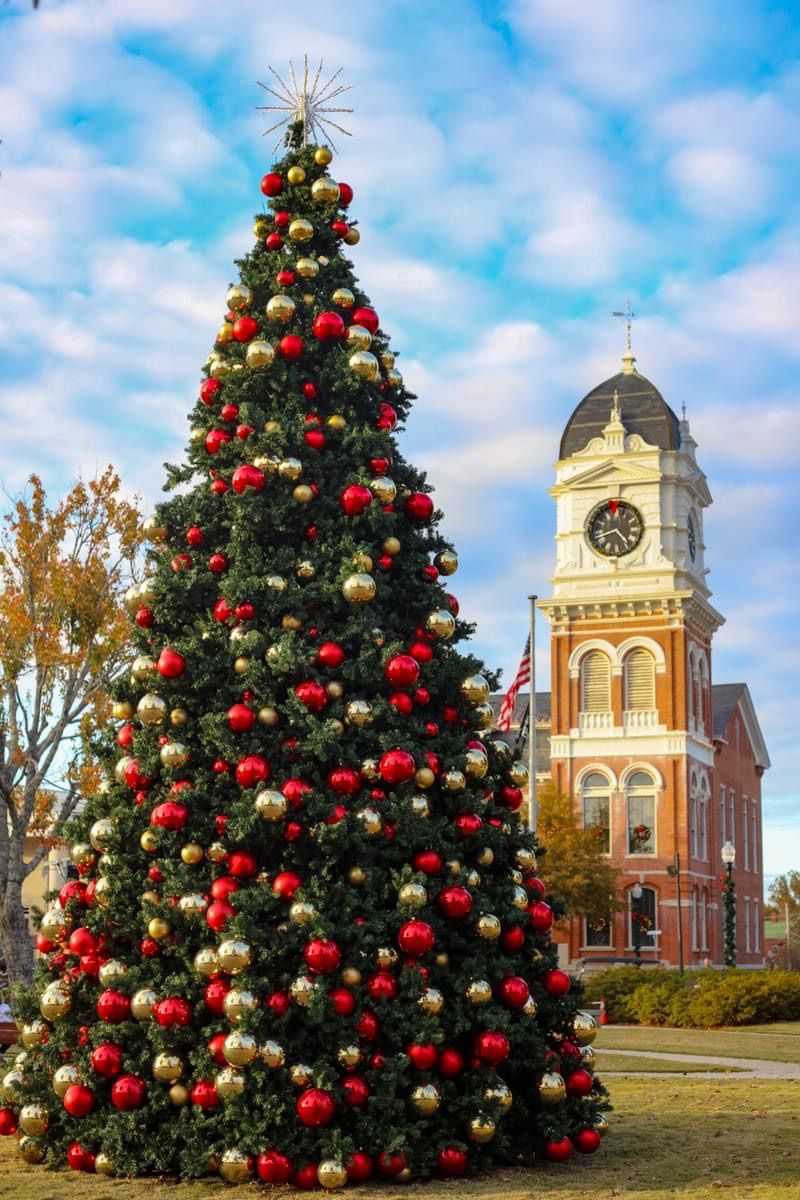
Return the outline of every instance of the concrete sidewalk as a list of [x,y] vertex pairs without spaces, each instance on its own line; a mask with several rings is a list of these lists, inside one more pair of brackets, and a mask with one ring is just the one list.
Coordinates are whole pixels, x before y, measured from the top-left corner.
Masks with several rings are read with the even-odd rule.
[[[644,1057],[672,1062],[684,1062],[688,1064],[705,1064],[737,1069],[729,1077],[718,1073],[695,1071],[691,1072],[692,1077],[721,1079],[726,1078],[743,1080],[750,1079],[767,1079],[800,1080],[800,1064],[785,1063],[773,1061],[747,1058],[736,1058],[657,1051],[646,1049],[629,1050],[607,1049],[601,1045],[603,1040],[599,1039],[594,1048],[605,1056],[634,1057]],[[676,1073],[645,1072],[632,1071],[623,1073],[640,1076],[647,1075],[659,1078]]]

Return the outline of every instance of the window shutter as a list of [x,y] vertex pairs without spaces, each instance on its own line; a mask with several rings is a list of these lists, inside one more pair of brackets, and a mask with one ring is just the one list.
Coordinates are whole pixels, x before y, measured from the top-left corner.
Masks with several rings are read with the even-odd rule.
[[598,651],[590,652],[584,659],[582,666],[582,710],[590,712],[608,712],[611,708],[611,695],[610,662],[606,655]]
[[648,651],[641,649],[635,649],[625,658],[625,709],[630,710],[653,710],[655,706],[655,696],[654,659]]

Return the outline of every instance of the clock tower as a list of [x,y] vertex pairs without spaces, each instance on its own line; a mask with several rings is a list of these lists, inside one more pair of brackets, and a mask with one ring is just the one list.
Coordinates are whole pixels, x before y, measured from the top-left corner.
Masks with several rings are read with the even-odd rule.
[[707,914],[717,901],[718,849],[709,836],[715,756],[711,693],[711,641],[723,618],[710,603],[702,519],[711,498],[687,419],[679,419],[653,384],[638,372],[629,347],[621,371],[589,392],[572,413],[564,430],[551,494],[556,502],[555,566],[551,596],[538,604],[552,628],[551,769],[558,790],[572,797],[614,863],[621,868],[628,910],[600,921],[573,923],[569,957],[629,955],[639,943],[642,955],[677,962],[677,904],[675,867],[678,862],[685,895],[703,896],[704,924],[696,944],[718,962],[717,925]]

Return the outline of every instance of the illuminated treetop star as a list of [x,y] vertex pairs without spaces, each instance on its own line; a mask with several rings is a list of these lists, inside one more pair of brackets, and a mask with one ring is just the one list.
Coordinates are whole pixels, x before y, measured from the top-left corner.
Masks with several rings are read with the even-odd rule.
[[[271,65],[267,67],[277,83],[277,89],[259,82],[260,86],[280,102],[274,105],[257,106],[257,110],[285,114],[264,132],[263,137],[280,127],[302,120],[303,146],[308,145],[309,140],[329,140],[333,146],[333,139],[327,131],[329,126],[350,137],[348,131],[324,114],[353,112],[352,108],[332,105],[331,101],[350,89],[351,85],[335,84],[343,68],[338,69],[324,84],[320,83],[323,66],[321,59],[311,84],[309,80],[308,56],[304,55],[302,84],[298,83],[293,64],[289,61],[290,83],[281,78]],[[275,148],[280,145],[280,137]]]

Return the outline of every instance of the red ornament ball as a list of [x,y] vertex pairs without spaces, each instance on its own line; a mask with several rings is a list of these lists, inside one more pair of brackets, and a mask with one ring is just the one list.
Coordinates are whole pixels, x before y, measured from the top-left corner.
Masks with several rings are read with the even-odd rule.
[[430,1042],[426,1043],[411,1043],[406,1048],[406,1053],[414,1067],[418,1070],[426,1071],[432,1069],[436,1064],[438,1057],[438,1052],[434,1043]]
[[348,1182],[353,1183],[357,1183],[364,1182],[371,1177],[373,1170],[373,1165],[372,1160],[366,1152],[362,1151],[354,1151],[352,1155],[346,1160],[345,1167],[347,1174]]
[[466,1061],[464,1057],[457,1049],[450,1047],[444,1047],[439,1054],[438,1063],[438,1070],[444,1077],[453,1078],[461,1074],[465,1067]]
[[418,641],[411,644],[409,650],[409,654],[417,661],[423,663],[430,662],[433,657],[433,648],[429,643]]
[[279,344],[279,350],[283,357],[290,361],[297,361],[301,358],[304,348],[304,343],[301,336],[293,334],[288,334],[282,338]]
[[397,980],[390,972],[382,970],[375,973],[367,980],[366,987],[367,992],[371,999],[375,1001],[382,1000],[391,1001],[396,998],[399,990],[399,985]]
[[345,324],[342,318],[338,313],[331,311],[323,311],[316,316],[312,325],[312,332],[319,341],[327,341],[341,338],[345,332]]
[[256,715],[252,708],[244,704],[235,704],[228,709],[227,716],[228,727],[235,732],[246,732],[253,728],[256,720]]
[[214,404],[217,393],[222,389],[222,384],[217,378],[208,378],[203,380],[200,386],[200,400],[209,407]]
[[546,992],[553,997],[560,997],[565,995],[570,991],[571,985],[571,980],[569,975],[560,969],[555,968],[546,972],[543,978],[542,982]]
[[199,1080],[194,1084],[190,1090],[190,1102],[199,1108],[206,1110],[219,1106],[220,1102],[220,1098],[213,1082],[208,1080]]
[[359,790],[361,784],[359,772],[352,768],[339,766],[330,771],[328,775],[328,784],[335,793],[341,795],[353,795]]
[[251,341],[258,332],[259,328],[258,324],[255,319],[250,316],[242,316],[237,319],[233,325],[232,332],[233,338],[237,341],[243,343]]
[[431,519],[434,509],[433,501],[428,494],[419,492],[413,492],[406,499],[404,506],[404,510],[407,517],[412,520],[418,522],[425,522]]
[[394,749],[386,752],[381,756],[379,767],[380,776],[387,783],[396,784],[405,782],[412,778],[416,769],[415,761],[412,755],[406,751],[399,749]]
[[97,942],[90,930],[84,927],[79,927],[71,933],[68,944],[70,952],[80,956],[89,954],[96,950],[97,946]]
[[525,942],[525,933],[523,929],[517,925],[508,929],[504,930],[501,936],[501,943],[504,949],[509,952],[515,952],[521,949]]
[[92,1111],[95,1105],[95,1097],[91,1089],[81,1084],[73,1084],[66,1091],[63,1098],[63,1105],[66,1111],[73,1117],[83,1117]]
[[120,1046],[112,1042],[99,1044],[90,1054],[90,1062],[92,1069],[102,1076],[109,1078],[118,1075],[122,1068],[123,1052]]
[[314,1190],[318,1185],[318,1165],[315,1163],[307,1163],[295,1171],[291,1181],[294,1187],[300,1188],[302,1190]]
[[216,932],[222,932],[228,921],[235,916],[236,911],[230,903],[225,899],[213,901],[208,907],[205,914],[207,923],[210,928]]
[[369,1086],[363,1077],[356,1075],[349,1075],[342,1081],[342,1090],[344,1095],[345,1103],[351,1107],[358,1107],[365,1104],[371,1093]]
[[318,682],[306,680],[295,686],[294,691],[299,700],[312,712],[321,713],[327,707],[329,699],[326,689]]
[[228,869],[232,875],[238,878],[248,878],[256,874],[257,868],[257,862],[255,856],[248,851],[240,850],[232,852],[229,856],[227,862]]
[[262,193],[267,196],[272,197],[280,194],[283,188],[283,180],[280,174],[271,171],[263,176],[260,184]]
[[417,661],[411,654],[398,654],[389,659],[384,668],[385,677],[394,687],[410,687],[418,681],[420,668]]
[[17,1118],[12,1108],[0,1108],[0,1136],[10,1136],[17,1132],[18,1125]]
[[244,493],[249,489],[255,492],[261,492],[265,486],[266,478],[261,470],[251,464],[244,464],[236,468],[232,476],[231,483],[234,491],[240,495]]
[[335,642],[326,642],[319,646],[316,657],[316,660],[319,665],[334,669],[339,667],[345,659],[345,652],[341,645]]
[[189,816],[189,810],[185,804],[168,800],[156,806],[152,811],[150,817],[150,826],[167,828],[174,831],[178,831],[187,823]]
[[471,913],[473,905],[473,897],[467,888],[460,886],[451,886],[443,890],[437,898],[437,905],[442,913],[447,917],[455,919],[462,919]]
[[187,1026],[191,1023],[193,1011],[190,1003],[182,997],[167,997],[156,1004],[154,1011],[154,1015],[158,1024],[166,1029],[175,1026]]
[[413,919],[404,923],[399,930],[397,937],[398,944],[403,952],[413,957],[419,957],[429,952],[433,949],[436,940],[434,931],[430,924],[420,919]]
[[351,316],[351,323],[364,327],[373,335],[377,332],[380,324],[378,315],[374,308],[367,306],[363,306],[354,310]]
[[340,986],[332,989],[329,994],[328,998],[335,1013],[341,1016],[348,1016],[352,1014],[355,1009],[356,1002],[353,993],[346,987]]
[[299,875],[291,871],[284,871],[277,874],[273,880],[272,885],[272,890],[274,894],[286,900],[291,900],[294,896],[297,890],[303,886],[303,880]]
[[408,1164],[408,1155],[402,1151],[391,1153],[385,1151],[381,1151],[376,1158],[376,1164],[381,1174],[387,1177],[392,1177],[401,1173]]
[[144,1102],[147,1092],[147,1086],[144,1080],[136,1075],[128,1074],[119,1077],[111,1087],[111,1101],[114,1106],[121,1111],[131,1111],[140,1107]]
[[510,1045],[506,1035],[498,1031],[485,1030],[475,1035],[473,1042],[473,1049],[476,1057],[484,1064],[495,1066],[504,1061],[508,1057],[510,1050]]
[[267,249],[274,251],[280,249],[283,244],[283,240],[279,232],[273,231],[266,237],[265,242]]
[[306,946],[304,950],[304,960],[311,971],[318,974],[331,974],[337,969],[341,961],[341,950],[334,940],[313,939]]
[[345,514],[349,516],[358,516],[372,503],[373,495],[371,491],[365,484],[350,484],[343,489],[339,496],[340,505]]
[[235,773],[237,783],[244,788],[251,788],[256,786],[260,783],[268,781],[271,773],[269,763],[261,755],[249,755],[239,761]]
[[130,1012],[130,997],[113,989],[103,991],[97,1001],[96,1010],[99,1019],[108,1023],[119,1023],[128,1019]]
[[169,647],[165,647],[161,652],[157,661],[157,670],[164,678],[178,678],[184,674],[186,667],[186,659],[181,653]]
[[440,1150],[437,1160],[437,1172],[441,1178],[454,1178],[464,1174],[467,1166],[467,1153],[454,1147],[447,1147]]
[[276,1186],[283,1185],[291,1180],[294,1170],[292,1160],[275,1149],[270,1149],[259,1155],[256,1160],[256,1170],[259,1177],[263,1182]]
[[580,1067],[565,1077],[565,1083],[567,1094],[571,1096],[582,1097],[586,1096],[591,1092],[593,1084],[592,1076],[583,1068]]
[[573,1147],[581,1154],[592,1154],[599,1148],[601,1141],[601,1137],[597,1130],[590,1127],[586,1127],[573,1134],[571,1139]]
[[75,901],[80,907],[85,907],[87,903],[86,894],[86,889],[87,885],[79,880],[70,880],[61,887],[58,897],[60,907],[64,909],[70,901]]
[[499,998],[505,1007],[514,1010],[522,1009],[529,999],[530,989],[524,978],[517,976],[506,976],[497,987]]
[[565,1162],[572,1156],[573,1145],[569,1137],[565,1137],[559,1140],[546,1140],[543,1147],[543,1155],[548,1161],[555,1162]]
[[529,915],[530,925],[534,932],[541,934],[545,934],[551,930],[553,923],[553,912],[549,905],[542,901],[535,901],[529,908]]
[[152,628],[155,622],[155,616],[151,609],[143,607],[137,610],[135,617],[136,624],[141,628]]
[[330,1093],[320,1088],[309,1088],[302,1092],[297,1101],[296,1106],[297,1114],[302,1124],[312,1127],[319,1127],[329,1124],[333,1119],[335,1112],[335,1103]]
[[441,871],[442,865],[442,860],[440,855],[435,850],[424,850],[416,853],[412,861],[415,870],[420,871],[428,875],[436,875]]

